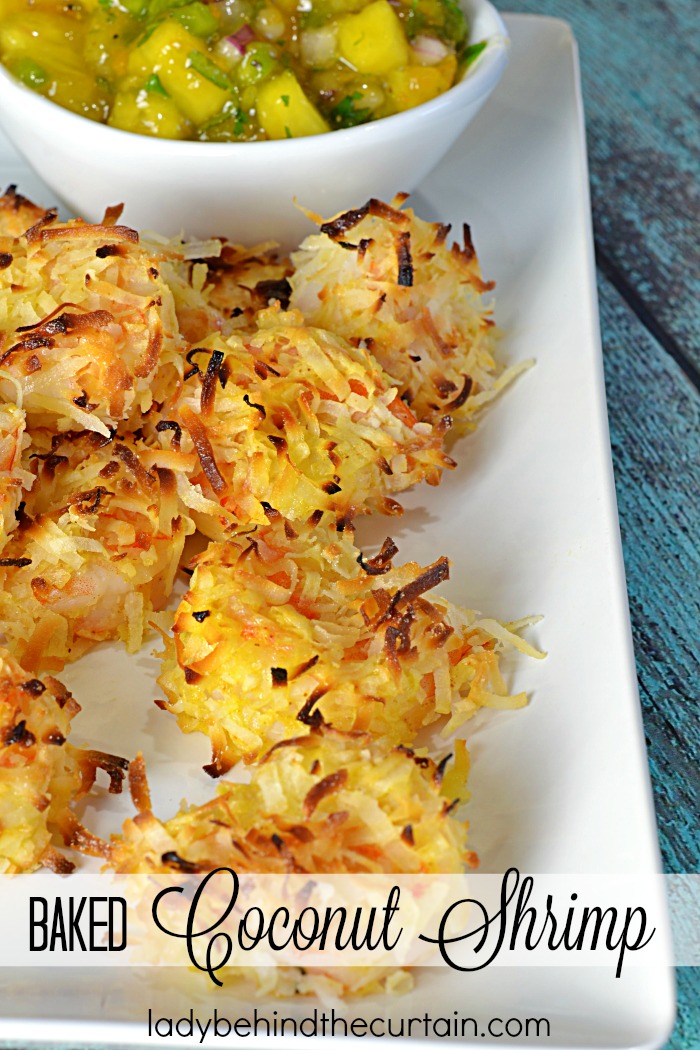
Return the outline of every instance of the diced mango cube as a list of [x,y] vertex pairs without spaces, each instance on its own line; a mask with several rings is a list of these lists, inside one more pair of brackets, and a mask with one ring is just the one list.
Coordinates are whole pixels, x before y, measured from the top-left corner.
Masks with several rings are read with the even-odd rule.
[[262,82],[257,93],[257,116],[261,126],[270,139],[283,139],[287,137],[302,137],[314,135],[329,131],[329,126],[316,108],[308,99],[294,74],[290,71],[286,71]]
[[342,17],[338,22],[338,45],[341,57],[361,73],[383,75],[409,62],[409,48],[401,22],[387,0],[375,0],[359,13]]
[[191,129],[188,123],[179,110],[173,99],[147,93],[145,89],[138,92],[118,92],[115,97],[108,123],[113,127],[130,132],[171,139],[186,139]]
[[130,74],[139,74],[145,77],[155,73],[168,93],[175,101],[186,117],[194,124],[201,124],[213,117],[232,96],[229,92],[195,70],[191,64],[190,56],[193,50],[207,57],[205,48],[200,41],[176,21],[164,21],[138,47],[134,48],[129,58],[128,69]]
[[453,82],[457,66],[457,61],[454,55],[449,55],[438,64],[431,66],[410,65],[392,72],[387,75],[387,87],[398,111],[404,111],[431,100],[449,89]]
[[67,43],[65,27],[57,20],[52,21],[50,15],[30,11],[21,17],[0,22],[0,50],[5,64],[15,57],[29,57],[38,64],[47,68],[57,77],[85,73],[84,67],[79,58]]

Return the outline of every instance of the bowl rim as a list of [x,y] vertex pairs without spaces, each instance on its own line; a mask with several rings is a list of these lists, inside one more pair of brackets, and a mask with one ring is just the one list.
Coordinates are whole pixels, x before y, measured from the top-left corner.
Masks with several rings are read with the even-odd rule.
[[0,126],[4,126],[3,114],[13,109],[12,95],[34,110],[38,123],[65,123],[63,134],[84,135],[89,124],[95,146],[105,146],[111,141],[116,148],[120,143],[131,150],[136,148],[147,154],[222,157],[234,154],[241,156],[254,150],[256,156],[295,150],[300,142],[314,142],[314,151],[331,151],[349,145],[371,145],[373,138],[377,145],[389,134],[395,137],[408,132],[418,123],[428,122],[448,111],[468,106],[481,100],[491,92],[500,78],[507,61],[510,39],[502,17],[489,0],[460,0],[460,5],[470,20],[470,30],[478,18],[490,19],[494,29],[487,35],[477,32],[475,42],[486,40],[486,47],[465,72],[459,82],[435,98],[409,110],[347,129],[335,129],[325,134],[288,139],[247,142],[208,142],[159,138],[114,128],[70,111],[21,83],[0,62]]

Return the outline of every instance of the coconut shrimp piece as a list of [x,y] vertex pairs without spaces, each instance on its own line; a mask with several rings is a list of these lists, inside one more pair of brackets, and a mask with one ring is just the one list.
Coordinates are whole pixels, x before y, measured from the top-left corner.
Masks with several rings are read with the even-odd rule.
[[17,528],[19,508],[25,493],[34,483],[34,475],[22,467],[22,453],[29,443],[29,438],[25,431],[25,416],[23,411],[14,405],[8,404],[0,404],[0,552],[5,548],[9,535]]
[[[367,734],[345,734],[319,724],[307,736],[280,741],[253,770],[250,784],[220,783],[216,797],[202,806],[184,810],[163,823],[152,814],[141,756],[131,765],[130,780],[139,815],[125,822],[122,836],[112,840],[108,864],[118,873],[204,872],[228,865],[240,873],[312,872],[317,873],[457,873],[476,858],[466,850],[467,825],[453,815],[455,791],[464,799],[467,764],[466,751],[460,746],[456,768],[443,783],[446,762],[439,765],[403,749],[385,750]],[[449,782],[448,796],[440,789]]]
[[293,265],[291,305],[302,312],[308,323],[331,329],[352,342],[364,344],[398,386],[402,397],[417,418],[435,420],[449,414],[459,428],[466,429],[476,412],[514,376],[514,370],[503,372],[493,358],[491,309],[482,296],[495,286],[483,280],[468,227],[464,226],[462,247],[448,244],[450,225],[424,223],[410,209],[400,210],[406,195],[399,195],[390,206],[375,200],[320,225],[320,234],[309,236],[292,256]]
[[63,431],[76,428],[94,430],[106,437],[123,421],[133,420],[136,427],[154,402],[163,401],[178,383],[182,371],[181,352],[184,342],[179,332],[172,294],[158,270],[159,258],[143,248],[135,231],[116,224],[118,209],[107,214],[102,224],[90,225],[78,220],[61,224],[52,210],[46,213],[21,236],[0,241],[3,265],[0,269],[0,398],[22,404],[31,426],[47,426]]
[[[298,313],[286,314],[272,307],[259,315],[260,327],[253,333],[210,339],[186,355],[190,366],[182,394],[174,405],[162,408],[170,417],[157,425],[163,445],[182,439],[182,449],[196,451],[200,464],[191,479],[203,495],[193,507],[198,527],[209,537],[219,539],[233,523],[264,523],[277,513],[293,521],[318,520],[325,514],[345,520],[374,508],[393,514],[402,510],[392,496],[423,480],[437,485],[443,469],[455,465],[442,451],[443,431],[417,422],[368,354],[323,331],[305,327]],[[165,427],[178,427],[170,435]]]
[[167,639],[160,682],[168,700],[160,704],[175,714],[184,732],[199,731],[210,736],[214,758],[206,769],[213,777],[225,772],[242,757],[249,763],[281,738],[298,733],[316,716],[344,731],[367,731],[384,745],[411,745],[420,729],[442,719],[445,734],[453,731],[482,707],[523,707],[526,695],[509,696],[499,670],[499,652],[508,644],[532,655],[539,655],[509,628],[427,593],[449,577],[448,560],[442,557],[426,569],[414,563],[391,567],[398,548],[388,538],[378,556],[366,560],[349,539],[322,527],[293,527],[277,522],[209,547],[198,559],[190,587],[176,613],[172,639]]
[[65,844],[78,843],[84,852],[93,852],[94,840],[80,825],[70,807],[72,802],[87,793],[93,785],[97,768],[103,768],[110,776],[110,792],[119,793],[128,762],[101,752],[79,749],[66,742],[72,719],[81,709],[69,692],[54,678],[31,678],[7,652],[0,649],[0,874],[12,874],[29,871],[43,865],[62,873],[71,871],[74,865],[50,843],[55,832],[61,834]]
[[85,652],[95,642],[120,637],[132,652],[140,646],[150,611],[162,607],[170,593],[185,537],[195,529],[177,497],[177,474],[185,475],[192,465],[187,457],[146,447],[135,439],[107,440],[92,432],[54,436],[37,430],[29,462],[37,480],[26,500],[21,526],[11,538],[0,561],[0,641],[13,651],[25,668],[56,670]]
[[[404,749],[384,750],[367,734],[343,734],[320,724],[306,737],[282,741],[253,770],[250,784],[221,783],[215,797],[199,807],[186,809],[162,823],[152,812],[142,756],[131,764],[129,778],[138,815],[124,824],[122,835],[112,839],[107,865],[117,872],[167,876],[205,873],[224,867],[246,874],[387,874],[459,874],[479,861],[467,847],[467,824],[455,815],[456,801],[465,799],[468,756],[462,742],[457,742],[455,764],[436,763]],[[325,967],[309,970],[287,965],[262,970],[230,966],[219,974],[224,983],[243,978],[253,982],[259,994],[282,996],[309,994],[348,996],[407,991],[413,985],[409,971],[395,967]],[[431,911],[429,884],[417,902],[423,920]],[[215,899],[202,905],[213,909],[212,922],[222,915],[222,905]],[[357,886],[357,904],[367,904],[364,887]]]

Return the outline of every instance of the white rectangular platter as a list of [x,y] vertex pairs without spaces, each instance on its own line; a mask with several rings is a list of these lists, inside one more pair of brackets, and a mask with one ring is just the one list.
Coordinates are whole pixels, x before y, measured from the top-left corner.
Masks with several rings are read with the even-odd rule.
[[[584,134],[575,45],[567,25],[551,19],[516,16],[507,19],[513,42],[510,66],[500,87],[453,150],[411,201],[422,218],[470,223],[485,275],[497,281],[497,319],[503,331],[503,352],[513,361],[534,357],[537,362],[487,414],[476,433],[457,446],[458,469],[437,490],[422,488],[407,499],[404,519],[363,523],[359,536],[367,542],[392,532],[404,555],[426,564],[445,552],[454,562],[447,593],[453,600],[506,620],[537,612],[546,617],[528,636],[550,654],[543,663],[520,659],[511,666],[515,684],[531,692],[530,707],[477,720],[469,732],[472,758],[471,846],[480,854],[483,871],[501,872],[513,865],[526,872],[647,874],[658,870],[659,858],[638,701],[609,445],[597,310]],[[464,1014],[480,1018],[547,1017],[552,1028],[547,1048],[659,1048],[673,1022],[674,995],[671,971],[629,968],[617,982],[612,972],[566,968],[420,973],[410,1000],[362,1002],[357,1015]],[[146,1013],[181,1016],[189,1010],[244,1016],[247,1006],[185,971],[128,971],[20,970],[0,975],[0,1041],[82,1044],[148,1045]],[[205,739],[181,736],[172,719],[153,706],[155,665],[148,647],[134,660],[107,646],[62,675],[84,708],[75,725],[75,740],[130,756],[141,746],[149,763],[157,815],[171,816],[183,797],[199,803],[211,792],[212,784],[199,767],[209,758]],[[46,205],[52,198],[4,140],[0,140],[0,177]],[[106,835],[130,813],[129,799],[106,797],[84,817]],[[487,1036],[466,1045],[489,1045]]]

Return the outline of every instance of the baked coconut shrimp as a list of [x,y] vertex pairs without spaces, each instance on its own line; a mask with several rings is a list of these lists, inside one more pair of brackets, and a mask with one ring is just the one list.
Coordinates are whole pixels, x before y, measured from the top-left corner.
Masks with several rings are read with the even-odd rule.
[[128,762],[101,752],[78,749],[67,742],[72,719],[80,710],[79,705],[56,679],[47,676],[43,681],[28,675],[5,650],[0,650],[0,874],[12,874],[29,871],[43,865],[62,873],[72,870],[73,864],[51,844],[57,832],[66,844],[75,843],[85,852],[99,851],[99,844],[81,826],[71,809],[71,803],[88,792],[94,783],[97,768],[103,768],[110,776],[110,792],[119,792]]
[[[318,724],[308,736],[279,742],[252,771],[251,783],[221,783],[214,799],[162,822],[153,814],[141,755],[131,764],[129,779],[139,815],[125,822],[122,836],[112,839],[107,864],[118,873],[173,876],[204,873],[226,866],[241,874],[388,874],[459,874],[478,860],[467,848],[467,825],[454,814],[458,800],[465,800],[468,756],[462,742],[456,744],[455,764],[436,763],[404,749],[384,750],[367,734],[344,734]],[[409,972],[395,967],[318,967],[304,958],[304,968],[284,965],[270,969],[230,966],[219,974],[224,983],[247,978],[259,995],[325,994],[347,996],[406,991],[413,985]],[[429,903],[429,893],[418,902],[423,916]],[[358,904],[366,905],[367,895],[358,886]],[[218,902],[212,920],[222,915]]]
[[399,195],[390,206],[374,199],[321,225],[319,234],[308,237],[292,256],[293,265],[291,305],[302,312],[308,323],[328,328],[347,339],[366,346],[399,388],[400,394],[417,418],[435,420],[449,414],[458,428],[466,429],[475,413],[515,375],[513,369],[503,373],[493,358],[491,309],[482,297],[495,286],[483,280],[468,226],[464,226],[462,246],[448,243],[451,226],[419,220],[410,209],[400,210],[406,195]]
[[160,684],[168,699],[160,704],[175,714],[182,730],[205,732],[212,740],[213,762],[205,768],[213,777],[225,772],[242,757],[250,763],[281,738],[299,733],[317,717],[344,731],[367,731],[385,746],[412,743],[420,729],[442,719],[445,733],[452,732],[482,707],[523,707],[526,695],[509,696],[499,669],[499,650],[509,644],[531,655],[540,655],[513,632],[518,625],[505,626],[428,594],[449,576],[448,560],[442,557],[426,569],[412,562],[393,569],[396,546],[388,539],[377,556],[365,560],[348,537],[321,527],[295,527],[279,521],[211,546],[199,557],[190,586],[176,612],[172,638],[167,638]]
[[[366,734],[344,734],[325,726],[317,726],[308,736],[280,741],[253,770],[250,784],[221,782],[217,795],[203,806],[184,810],[163,823],[152,814],[142,757],[131,764],[130,780],[139,815],[125,822],[122,836],[112,840],[108,863],[117,873],[198,873],[229,865],[240,873],[459,873],[476,858],[466,850],[467,825],[453,815],[454,796],[441,790],[446,761],[438,765],[401,748],[388,751]],[[464,799],[467,753],[460,747],[453,785]]]
[[162,408],[171,418],[157,423],[162,443],[196,451],[200,463],[191,478],[204,497],[192,505],[199,528],[210,538],[220,538],[233,523],[264,523],[277,513],[293,521],[319,520],[326,514],[345,520],[374,508],[393,514],[401,509],[392,496],[423,480],[437,485],[443,469],[455,465],[442,451],[443,431],[418,422],[365,350],[354,348],[327,332],[305,327],[298,313],[283,314],[276,306],[259,314],[260,327],[253,333],[212,338],[188,353],[189,370],[182,393],[176,403]]
[[0,240],[0,397],[25,409],[31,426],[47,426],[60,431],[77,428],[94,430],[107,438],[113,428],[130,419],[138,427],[142,413],[169,394],[180,378],[183,340],[179,332],[172,294],[159,272],[158,259],[140,245],[137,232],[116,223],[120,208],[108,212],[103,223],[91,225],[78,220],[60,224],[54,211],[47,212],[21,236]]
[[24,411],[11,404],[0,404],[0,553],[4,548],[10,534],[17,527],[20,507],[26,490],[31,488],[35,476],[22,467],[22,454],[28,445],[30,440],[26,432]]
[[70,433],[59,436],[36,430],[29,463],[37,479],[26,499],[19,529],[12,535],[0,561],[0,640],[14,652],[25,668],[56,670],[99,641],[120,637],[131,652],[139,647],[151,610],[161,608],[171,591],[185,537],[195,529],[178,500],[176,475],[192,467],[186,457],[147,447],[133,438],[106,440],[94,432]]

